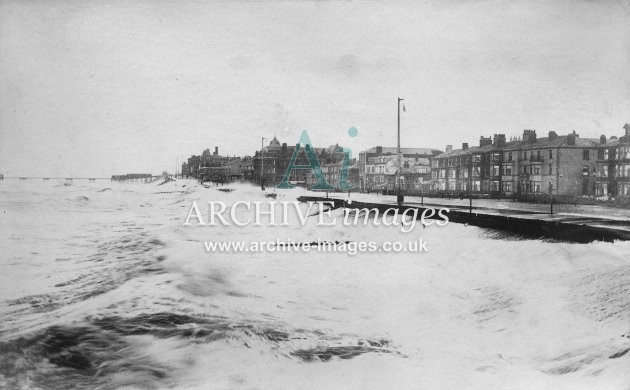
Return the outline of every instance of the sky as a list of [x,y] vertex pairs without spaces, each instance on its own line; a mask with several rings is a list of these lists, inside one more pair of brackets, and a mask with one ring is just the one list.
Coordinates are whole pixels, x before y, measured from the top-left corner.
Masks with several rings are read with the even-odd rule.
[[[397,98],[402,97],[407,110],[401,116],[401,146],[444,149],[446,145],[478,144],[480,137],[504,132],[508,137],[522,135],[522,129],[536,129],[540,138],[552,130],[562,135],[574,130],[584,137],[623,135],[622,126],[630,120],[630,0],[590,1],[547,0],[325,1],[91,1],[0,0],[0,173],[10,176],[108,177],[113,174],[174,172],[178,160],[218,146],[221,155],[251,155],[261,147],[261,137],[295,145],[304,129],[317,148],[337,143],[352,149],[353,154],[376,145],[396,146]],[[350,138],[348,128],[357,127],[359,136]]]

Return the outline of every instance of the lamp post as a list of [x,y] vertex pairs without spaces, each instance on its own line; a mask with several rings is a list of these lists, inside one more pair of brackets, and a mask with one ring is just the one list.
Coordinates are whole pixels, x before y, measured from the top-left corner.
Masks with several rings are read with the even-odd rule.
[[264,143],[265,139],[263,136],[261,139],[261,190],[265,191],[264,178]]
[[471,157],[471,166],[469,174],[469,184],[468,188],[469,198],[469,214],[472,214],[472,187],[473,183],[474,167],[474,157]]
[[553,180],[551,180],[549,181],[550,185],[550,214],[553,214],[553,204],[554,198],[553,196],[554,184]]
[[[402,155],[400,145],[400,115],[401,101],[405,100],[402,98],[398,98],[398,111],[397,134],[397,148],[398,166],[396,178],[397,190],[397,203],[400,207],[404,200],[404,196],[402,195],[401,182],[401,176],[400,176],[402,168]],[[405,110],[404,105],[402,110]]]
[[420,189],[421,197],[421,206],[425,205],[424,204],[424,196],[423,194],[424,190],[423,192],[424,184],[424,178],[421,183]]

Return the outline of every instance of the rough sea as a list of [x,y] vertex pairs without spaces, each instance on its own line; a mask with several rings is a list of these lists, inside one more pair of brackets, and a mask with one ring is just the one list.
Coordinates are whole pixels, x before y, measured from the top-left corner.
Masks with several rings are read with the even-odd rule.
[[[184,179],[162,185],[100,182],[24,181],[0,181],[0,388],[39,389],[151,389],[156,388],[245,389],[630,389],[630,243],[574,244],[524,239],[461,224],[418,226],[408,234],[393,226],[318,226],[315,217],[308,217],[305,226],[183,226],[193,202],[270,201],[259,188],[244,184],[230,185],[231,193]],[[411,241],[424,239],[428,252],[379,253],[287,252],[207,252],[205,241],[274,241],[279,238],[300,243],[314,242]],[[294,201],[300,190],[277,191],[277,202]]]

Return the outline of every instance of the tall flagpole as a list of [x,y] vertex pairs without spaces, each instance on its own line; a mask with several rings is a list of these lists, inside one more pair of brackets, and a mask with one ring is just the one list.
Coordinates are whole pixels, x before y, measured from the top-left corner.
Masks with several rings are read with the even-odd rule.
[[264,182],[264,143],[265,139],[263,136],[261,139],[261,188],[264,192],[265,189]]
[[398,166],[396,178],[397,190],[397,202],[399,206],[403,203],[404,199],[401,189],[401,176],[400,176],[402,168],[402,156],[400,144],[400,103],[405,99],[401,98],[398,98],[398,112],[397,135],[397,148]]

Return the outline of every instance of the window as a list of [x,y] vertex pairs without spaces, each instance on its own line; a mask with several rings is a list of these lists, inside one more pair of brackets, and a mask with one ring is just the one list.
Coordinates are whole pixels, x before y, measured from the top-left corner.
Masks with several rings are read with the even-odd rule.
[[455,179],[456,177],[456,170],[454,169],[450,170],[449,171],[449,178],[451,179]]
[[551,175],[552,173],[552,167],[551,163],[548,167],[548,174]]
[[505,175],[512,175],[512,167],[511,165],[507,165],[504,167]]
[[512,182],[504,182],[502,183],[503,187],[503,192],[507,193],[512,192]]
[[480,175],[480,167],[478,166],[474,166],[472,170],[473,176],[475,177],[479,177]]
[[534,169],[534,175],[540,175],[541,171],[541,168],[539,166],[535,166]]
[[449,191],[455,191],[456,187],[456,183],[453,181],[452,181],[448,183],[448,187]]
[[540,193],[541,187],[541,183],[538,181],[534,181],[530,182],[530,191],[533,193]]
[[607,178],[608,176],[608,167],[607,165],[603,165],[599,171],[599,176],[603,178]]
[[500,174],[500,166],[496,165],[494,166],[492,166],[492,175],[493,177],[501,175]]
[[481,162],[481,155],[477,154],[476,153],[473,157],[474,162]]
[[616,167],[615,177],[630,177],[630,164],[617,164]]
[[540,160],[541,158],[541,151],[539,151],[541,150],[537,151],[537,159]]
[[465,168],[464,168],[460,170],[460,178],[467,179],[468,177],[468,170]]
[[508,161],[512,161],[512,152],[509,152],[508,155]]
[[618,188],[618,195],[623,196],[630,196],[630,183],[619,183]]
[[583,160],[589,160],[590,158],[590,151],[588,149],[584,149],[583,152]]
[[553,157],[553,152],[550,148],[549,153],[549,159],[552,159]]
[[499,181],[492,181],[491,184],[491,191],[496,192],[498,192],[500,189],[500,185]]
[[474,182],[473,180],[473,186],[472,190],[475,191],[480,191],[480,182],[479,180],[475,180]]
[[596,195],[599,196],[607,196],[608,194],[608,183],[597,183],[596,186]]
[[583,176],[588,176],[589,174],[589,167],[587,166],[583,166]]
[[619,148],[618,159],[630,159],[630,146],[622,146],[620,147]]
[[609,159],[609,151],[608,149],[604,149],[604,158],[602,159],[607,160]]

